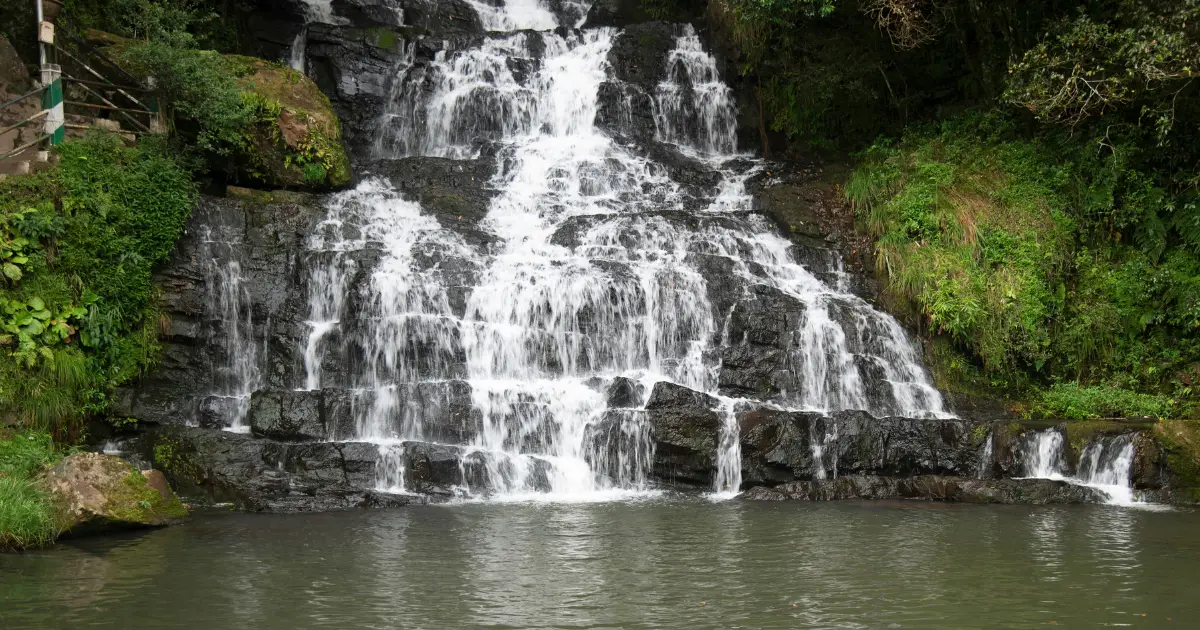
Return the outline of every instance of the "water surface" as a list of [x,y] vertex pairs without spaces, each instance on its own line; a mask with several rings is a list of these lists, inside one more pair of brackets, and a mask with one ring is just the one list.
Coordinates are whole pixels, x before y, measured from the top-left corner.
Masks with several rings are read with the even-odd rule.
[[1169,628],[1200,628],[1200,538],[1200,514],[1188,511],[1150,512],[1103,506],[977,506],[915,503],[742,503],[655,499],[638,502],[579,504],[474,504],[293,516],[224,513],[198,516],[185,525],[136,535],[78,540],[42,552],[0,556],[0,628],[382,628],[1029,628],[1035,626]]

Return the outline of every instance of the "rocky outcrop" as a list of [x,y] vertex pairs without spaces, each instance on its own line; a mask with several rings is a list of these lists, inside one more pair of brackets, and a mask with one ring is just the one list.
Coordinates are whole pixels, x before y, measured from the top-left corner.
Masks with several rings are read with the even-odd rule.
[[187,516],[187,510],[168,485],[161,472],[154,470],[140,471],[119,458],[97,453],[82,453],[67,456],[45,475],[43,483],[57,509],[60,531],[70,534],[79,534],[112,529],[162,526],[174,523]]
[[834,479],[791,482],[773,487],[755,487],[742,494],[743,499],[760,501],[791,500],[823,501],[857,499],[875,500],[906,499],[976,503],[1026,504],[1058,504],[1103,503],[1106,497],[1098,490],[1061,481],[1042,479],[1014,479],[980,480],[967,478],[931,475],[911,477],[889,477],[862,475],[853,475]]
[[824,414],[762,410],[737,414],[741,432],[743,465],[748,483],[765,483],[787,479],[821,479],[838,475],[880,475],[898,477],[925,475],[990,476],[988,471],[980,470],[981,436],[991,430],[991,426],[956,420],[898,418],[875,418],[863,412],[849,411]]
[[24,94],[31,88],[31,80],[27,68],[15,49],[6,37],[0,34],[0,95],[10,95],[5,101]]
[[[229,396],[233,376],[228,369],[239,353],[254,351],[262,386],[288,389],[303,381],[303,366],[298,364],[296,340],[305,335],[306,299],[303,270],[296,254],[305,248],[306,236],[325,211],[311,196],[289,193],[250,199],[205,197],[199,199],[170,264],[159,271],[155,280],[161,291],[161,306],[170,324],[165,336],[161,366],[118,394],[114,413],[153,424],[192,424],[221,429],[228,421],[228,407],[238,402]],[[238,322],[242,322],[240,335],[253,327],[253,336],[246,345],[229,344],[230,336],[238,334]]]
[[716,398],[677,385],[665,382],[656,384],[646,406],[646,413],[655,444],[654,475],[670,484],[710,486],[716,465],[716,453],[722,421]]
[[310,79],[290,68],[247,57],[235,57],[230,62],[240,66],[244,73],[237,81],[247,97],[257,103],[264,118],[248,129],[246,147],[240,151],[243,164],[239,174],[242,180],[269,188],[329,189],[343,186],[350,181],[349,160],[342,142],[341,124],[328,99]]
[[197,501],[233,504],[243,509],[258,511],[294,512],[325,511],[364,506],[395,506],[423,500],[419,497],[375,492],[380,446],[358,442],[320,442],[292,443],[254,437],[248,434],[184,427],[162,427],[153,432],[155,459],[183,494]]

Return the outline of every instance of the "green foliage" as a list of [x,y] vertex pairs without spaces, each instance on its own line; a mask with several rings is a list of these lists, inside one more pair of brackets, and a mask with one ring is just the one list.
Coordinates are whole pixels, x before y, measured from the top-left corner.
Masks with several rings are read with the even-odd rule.
[[827,17],[833,13],[837,4],[836,0],[741,0],[738,5],[747,19],[759,19],[781,24],[787,24],[799,17]]
[[222,0],[64,0],[64,12],[74,23],[83,28],[91,28],[138,40],[159,42],[182,48],[207,47],[226,51],[237,44],[237,18],[247,7],[245,2]]
[[1200,15],[1200,3],[1195,0],[1119,0],[1111,11],[1081,12],[1069,19],[1065,18],[1052,25],[1051,35],[1027,51],[1010,69],[1011,75],[1005,99],[1028,109],[1043,120],[1074,124],[1135,102],[1143,105],[1141,116],[1148,119],[1160,139],[1165,139],[1174,124],[1179,91],[1200,71],[1200,41],[1193,26]]
[[1062,311],[1064,287],[1063,268],[1069,261],[1075,223],[1060,209],[1066,204],[1056,186],[1067,174],[1044,147],[1022,142],[990,144],[972,131],[988,122],[970,120],[938,130],[911,134],[899,145],[879,144],[867,151],[864,161],[845,189],[877,239],[877,263],[893,290],[918,302],[934,330],[970,347],[994,372],[1031,365],[1038,371],[1050,359],[1051,339],[1048,323]]
[[54,508],[40,488],[35,484],[35,477],[43,470],[56,462],[62,455],[56,451],[50,435],[43,433],[29,432],[0,437],[0,551],[11,549],[21,549],[44,546],[52,542],[59,532]]
[[100,134],[61,145],[59,167],[32,178],[16,178],[0,183],[0,225],[14,225],[30,243],[28,266],[19,283],[0,289],[0,368],[0,407],[23,424],[64,436],[76,435],[85,414],[103,411],[112,388],[132,378],[157,361],[159,316],[155,307],[155,290],[151,278],[153,267],[171,255],[195,196],[191,177],[161,140],[147,136],[137,148],[128,148],[115,136]]
[[1104,418],[1169,418],[1179,416],[1181,404],[1166,395],[1154,395],[1134,392],[1126,389],[1108,386],[1082,386],[1076,383],[1056,383],[1044,392],[1034,405],[1032,411],[1052,418],[1074,420],[1092,420]]
[[163,42],[152,41],[127,48],[119,56],[121,61],[136,73],[154,77],[155,84],[171,105],[184,133],[201,150],[219,156],[231,155],[246,143],[246,128],[257,119],[256,103],[247,100],[236,79],[246,73],[246,69],[214,51],[185,48]]
[[62,456],[57,450],[50,435],[43,432],[30,431],[25,433],[17,433],[0,439],[0,476],[31,478],[38,474],[41,470],[57,462]]
[[1200,370],[1200,259],[1167,233],[1151,247],[1139,246],[1137,236],[1146,205],[1170,199],[1145,173],[1131,168],[1128,151],[1106,154],[1079,150],[1077,142],[1050,135],[1029,139],[1002,116],[966,116],[932,128],[911,130],[900,143],[883,141],[868,149],[846,187],[846,195],[877,242],[877,264],[891,291],[917,303],[935,333],[946,336],[980,360],[992,381],[1020,390],[1022,382],[1069,380],[1100,387],[1061,384],[1039,404],[1048,412],[1071,418],[1110,414],[1178,416],[1188,405],[1167,402],[1192,399]]
[[58,536],[58,527],[53,509],[42,492],[33,484],[26,480],[13,477],[0,476],[0,551],[41,547],[50,544]]

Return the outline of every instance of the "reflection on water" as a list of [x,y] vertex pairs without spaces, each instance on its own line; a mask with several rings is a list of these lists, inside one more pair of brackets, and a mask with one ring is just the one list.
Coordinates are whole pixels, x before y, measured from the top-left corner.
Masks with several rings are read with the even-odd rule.
[[1200,628],[1200,602],[1193,596],[1200,581],[1200,514],[1189,512],[1154,513],[1103,507],[994,507],[909,503],[761,503],[650,500],[630,503],[462,505],[301,516],[223,514],[198,517],[183,526],[131,536],[76,541],[38,554],[0,555],[0,628],[73,628],[85,625],[139,628],[451,628],[488,626],[514,628],[1018,628],[1047,625]]

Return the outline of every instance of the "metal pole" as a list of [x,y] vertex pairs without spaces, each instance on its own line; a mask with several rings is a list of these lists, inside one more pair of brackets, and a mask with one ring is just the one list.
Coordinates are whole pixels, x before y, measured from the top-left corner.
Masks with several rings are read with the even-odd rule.
[[42,0],[36,0],[36,22],[37,36],[39,44],[39,67],[44,69],[47,63],[47,57],[45,48],[45,44],[41,40],[41,25],[44,20],[43,4]]

